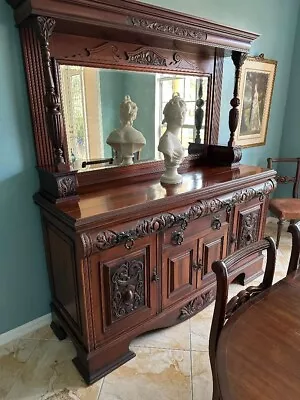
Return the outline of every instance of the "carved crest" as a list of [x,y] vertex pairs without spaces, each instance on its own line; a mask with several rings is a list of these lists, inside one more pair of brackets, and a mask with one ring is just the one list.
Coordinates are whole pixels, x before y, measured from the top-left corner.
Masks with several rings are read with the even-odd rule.
[[146,50],[142,49],[135,52],[127,52],[128,62],[131,63],[145,65],[163,66],[167,66],[167,60],[156,52],[152,50]]
[[207,38],[207,34],[199,29],[194,29],[186,28],[185,26],[181,25],[166,23],[159,22],[147,19],[140,18],[130,17],[128,21],[132,25],[139,28],[151,31],[159,31],[159,32],[183,38],[197,40],[205,41]]
[[75,174],[74,176],[68,177],[59,178],[57,181],[59,197],[62,198],[68,197],[71,196],[76,195],[76,179]]

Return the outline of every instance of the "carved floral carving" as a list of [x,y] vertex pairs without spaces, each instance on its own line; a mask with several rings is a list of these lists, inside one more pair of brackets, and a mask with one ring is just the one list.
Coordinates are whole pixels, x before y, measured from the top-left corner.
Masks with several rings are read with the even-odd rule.
[[214,290],[211,290],[197,297],[191,301],[184,307],[180,310],[179,320],[180,319],[182,320],[190,317],[199,311],[213,301],[215,294]]
[[145,65],[163,66],[167,66],[167,60],[156,52],[152,50],[145,50],[143,49],[136,52],[128,52],[127,55],[128,59],[126,60],[130,63]]
[[[255,188],[250,188],[237,192],[231,197],[227,199],[212,199],[199,201],[190,207],[186,212],[179,214],[167,213],[144,220],[138,223],[135,228],[120,232],[115,232],[111,230],[101,231],[95,235],[87,234],[81,235],[84,251],[84,256],[88,257],[94,252],[105,250],[116,246],[123,243],[127,249],[131,249],[136,239],[150,235],[157,232],[160,232],[178,225],[180,229],[172,234],[174,242],[178,239],[182,244],[183,236],[183,232],[187,227],[189,222],[198,218],[212,214],[224,209],[229,213],[236,204],[244,203],[256,198],[261,201],[275,189],[276,185],[276,181],[272,179],[260,187]],[[88,241],[86,236],[89,236]]]
[[226,310],[225,319],[229,318],[237,311],[239,307],[245,303],[253,297],[254,297],[263,291],[266,288],[262,285],[258,286],[251,286],[241,291],[235,296],[231,299],[227,305]]
[[76,195],[76,177],[74,176],[70,176],[66,177],[63,177],[58,179],[57,181],[58,189],[58,193],[60,198],[65,198],[71,196]]
[[151,31],[158,31],[162,33],[170,34],[170,35],[184,38],[205,41],[207,38],[207,34],[199,29],[194,29],[186,28],[185,26],[181,25],[167,23],[163,23],[147,19],[131,17],[129,19],[129,23],[136,27]]
[[145,293],[144,270],[144,263],[140,260],[130,260],[132,261],[125,262],[116,269],[112,269],[110,281],[111,281],[111,303],[112,307],[111,311],[112,315],[112,321],[117,320],[127,315],[140,307],[145,306]]

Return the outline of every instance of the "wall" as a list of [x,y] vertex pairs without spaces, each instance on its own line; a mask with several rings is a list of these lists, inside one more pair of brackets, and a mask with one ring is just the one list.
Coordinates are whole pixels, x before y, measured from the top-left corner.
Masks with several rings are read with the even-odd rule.
[[[18,35],[9,6],[1,0],[0,5],[0,80],[1,84],[0,99],[0,122],[1,132],[0,160],[1,165],[0,172],[0,272],[0,333],[27,322],[48,312],[49,294],[38,210],[32,202],[32,195],[38,188],[37,175],[34,168],[35,163],[27,98]],[[278,156],[288,86],[297,16],[300,0],[254,0],[250,1],[230,0],[162,0],[147,1],[149,2],[211,19],[261,33],[261,37],[253,46],[252,54],[264,52],[267,57],[277,59],[279,64],[268,135],[267,146],[245,150],[244,162],[264,165],[266,156]],[[232,69],[230,63],[226,63],[221,128],[221,141],[226,143],[228,135],[227,119],[229,102],[232,90]]]
[[49,312],[49,303],[50,297],[43,248],[41,227],[38,208],[33,204],[32,195],[38,188],[37,174],[35,170],[35,160],[29,110],[18,32],[14,25],[11,8],[1,0],[0,5],[0,78],[1,85],[0,96],[0,134],[1,138],[0,155],[0,280],[0,333],[7,331]]
[[[254,164],[266,166],[266,157],[278,157],[287,97],[292,57],[299,5],[299,0],[254,0],[250,1],[232,0],[162,0],[143,0],[143,2],[165,7],[206,18],[243,29],[259,33],[261,37],[253,43],[251,54],[256,55],[264,52],[266,58],[276,59],[278,63],[278,68],[266,145],[244,150],[242,162],[246,164]],[[221,115],[220,138],[219,142],[223,144],[227,143],[229,135],[228,120],[229,104],[232,97],[234,71],[231,60],[227,58],[224,68],[224,76]]]
[[[293,60],[290,78],[289,93],[286,107],[281,144],[280,157],[300,157],[300,121],[299,104],[300,82],[299,66],[300,64],[300,48],[299,44],[300,40],[300,18],[299,18],[297,27],[295,43]],[[292,192],[292,184],[280,185],[276,192],[278,197],[290,196]],[[278,167],[279,172],[285,175],[293,175],[295,172],[295,164],[281,164],[280,167],[278,163]]]

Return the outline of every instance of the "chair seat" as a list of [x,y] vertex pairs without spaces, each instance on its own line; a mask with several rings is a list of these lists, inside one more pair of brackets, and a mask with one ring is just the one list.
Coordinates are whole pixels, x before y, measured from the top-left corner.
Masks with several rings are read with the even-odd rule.
[[269,207],[269,208],[274,215],[281,219],[291,220],[292,219],[299,219],[300,217],[300,199],[288,198],[280,198],[278,199],[274,199],[270,200]]

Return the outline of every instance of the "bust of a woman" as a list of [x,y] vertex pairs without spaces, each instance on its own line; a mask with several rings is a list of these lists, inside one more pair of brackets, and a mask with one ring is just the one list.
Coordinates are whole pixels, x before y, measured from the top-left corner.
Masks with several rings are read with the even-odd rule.
[[183,125],[187,109],[185,101],[180,96],[178,93],[174,93],[172,98],[166,105],[163,111],[164,116],[163,123],[167,123],[167,129],[161,138],[157,149],[162,152],[164,156],[166,172],[160,178],[162,183],[177,184],[182,182],[182,176],[178,174],[177,170],[184,157],[184,149],[178,137],[179,134]]
[[146,144],[146,140],[142,133],[133,127],[133,122],[136,118],[138,109],[137,105],[131,100],[130,96],[125,96],[124,101],[120,105],[120,119],[121,127],[111,132],[106,141],[117,153],[118,160],[122,160],[122,165],[128,165],[133,163],[133,157],[135,152],[140,151],[145,144]]

